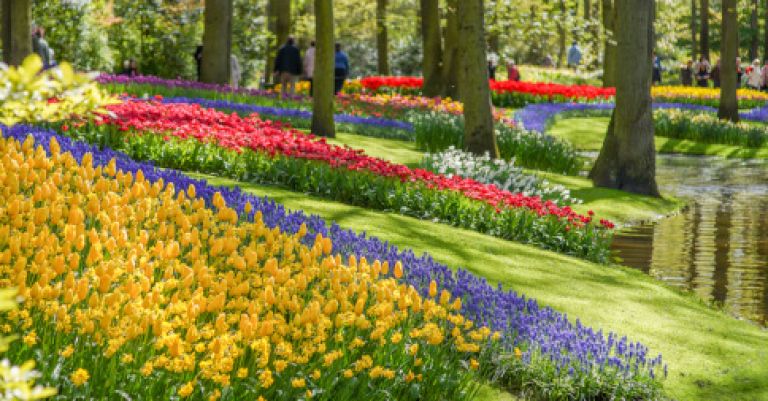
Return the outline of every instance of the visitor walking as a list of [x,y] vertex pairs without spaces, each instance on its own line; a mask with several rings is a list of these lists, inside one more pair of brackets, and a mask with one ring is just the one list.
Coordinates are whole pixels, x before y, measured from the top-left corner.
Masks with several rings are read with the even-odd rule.
[[495,81],[496,66],[491,59],[488,62],[488,75],[490,80],[494,80]]
[[737,81],[737,88],[741,87],[744,73],[744,71],[741,65],[741,58],[737,56],[736,61]]
[[203,46],[199,44],[196,48],[195,55],[194,53],[194,58],[196,62],[197,70],[197,78],[199,82],[201,79],[201,70],[202,64],[203,50]]
[[714,88],[720,88],[721,82],[720,78],[721,62],[722,61],[718,60],[717,61],[710,74],[711,80],[712,78]]
[[681,67],[680,76],[682,86],[692,86],[693,82],[693,60],[688,60],[685,65]]
[[572,41],[572,46],[568,49],[567,60],[568,67],[576,69],[580,64],[581,59],[582,55],[581,51],[576,41]]
[[233,88],[237,89],[239,87],[239,83],[242,77],[242,73],[238,58],[234,54],[230,54],[230,84]]
[[709,63],[707,59],[703,57],[701,57],[696,67],[696,76],[697,86],[702,87],[707,87],[709,86],[708,82],[710,77],[710,67]]
[[762,70],[761,78],[762,82],[762,89],[764,90],[768,90],[768,59],[766,59],[763,67]]
[[509,60],[506,65],[507,71],[507,80],[510,81],[520,81],[521,76],[519,70],[515,64],[514,60]]
[[281,87],[281,97],[285,97],[286,94],[295,95],[295,84],[302,71],[302,62],[299,49],[295,45],[295,41],[293,37],[289,37],[284,45],[278,51],[275,61],[274,72],[278,77]]
[[121,75],[125,75],[130,77],[134,77],[138,75],[138,68],[137,63],[135,59],[132,58],[124,62],[124,67]]
[[51,61],[51,50],[45,38],[45,30],[41,27],[36,27],[33,32],[32,39],[32,46],[33,52],[39,55],[41,59],[43,65],[43,69],[47,69],[52,66]]
[[748,67],[747,72],[746,84],[750,89],[760,90],[763,84],[762,79],[762,71],[759,59],[755,59],[750,67]]
[[662,78],[661,74],[662,70],[661,59],[654,51],[653,56],[653,63],[652,82],[654,85],[658,85],[662,83]]
[[347,54],[343,52],[339,43],[336,43],[335,48],[335,63],[334,78],[335,76],[334,94],[338,94],[343,88],[346,79],[349,75],[349,60]]
[[315,51],[316,53],[315,45],[315,41],[311,41],[309,49],[306,51],[304,59],[304,73],[306,78],[309,82],[310,86],[309,93],[311,97],[313,94],[313,77],[315,65]]
[[542,64],[545,67],[554,67],[554,61],[551,55],[547,54],[544,58]]

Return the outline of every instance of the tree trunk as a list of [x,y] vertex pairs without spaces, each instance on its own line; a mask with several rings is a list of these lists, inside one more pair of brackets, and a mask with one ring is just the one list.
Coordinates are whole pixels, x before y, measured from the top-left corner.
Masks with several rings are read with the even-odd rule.
[[591,174],[595,186],[618,189],[634,193],[652,196],[660,196],[655,179],[655,162],[654,129],[652,116],[651,79],[652,54],[655,40],[653,26],[655,10],[655,0],[616,0],[617,53],[616,68],[622,72],[622,79],[616,81],[616,105],[603,147]]
[[751,10],[750,19],[750,34],[751,36],[750,41],[749,60],[751,61],[757,59],[758,55],[759,39],[759,32],[758,13],[759,5],[758,0],[752,0],[750,6]]
[[207,0],[205,8],[203,43],[203,50],[201,70],[201,81],[209,83],[229,84],[230,66],[231,36],[232,28],[232,0]]
[[738,109],[738,101],[736,92],[737,88],[737,76],[734,64],[737,58],[739,46],[738,31],[738,19],[737,0],[723,0],[722,11],[721,66],[720,72],[721,80],[721,84],[720,99],[718,111],[718,117],[721,119],[727,119],[735,122],[739,120]]
[[[600,52],[600,25],[599,21],[600,15],[600,2],[596,0],[592,4],[591,19],[589,22],[589,28],[591,44],[592,53],[596,55]],[[595,69],[599,67],[600,59],[597,55],[593,60],[591,64],[591,68]]]
[[328,137],[335,137],[334,108],[334,31],[333,6],[332,0],[314,0],[315,8],[315,26],[316,46],[315,65],[313,85],[313,109],[311,130],[312,134]]
[[[439,0],[421,0],[421,28],[423,48],[423,61],[422,65],[424,81],[423,88],[423,92],[424,96],[432,97],[440,95],[443,89],[441,70],[442,46],[440,29]],[[483,41],[483,49],[485,45]]]
[[20,65],[26,56],[32,53],[31,28],[31,0],[2,0],[0,12],[2,19],[0,29],[2,33],[2,40],[3,60],[6,64],[13,65]]
[[388,35],[386,19],[388,0],[377,0],[376,17],[376,25],[377,33],[376,37],[377,45],[377,68],[378,74],[385,76],[390,74],[390,70],[388,56]]
[[488,72],[486,60],[484,22],[484,10],[482,0],[459,0],[458,4],[459,26],[459,55],[462,71],[461,88],[460,92],[464,103],[464,146],[467,151],[480,155],[488,152],[492,158],[498,158],[498,149],[496,143],[488,78]]
[[763,33],[764,35],[763,42],[764,40],[763,46],[764,44],[763,55],[764,59],[768,59],[768,0],[766,0],[764,8],[764,19],[765,17],[764,25],[764,29]]
[[589,0],[584,0],[583,3],[584,10],[583,11],[584,20],[587,21],[591,20],[592,17],[591,12],[592,11],[591,6],[591,1]]
[[268,21],[267,25],[272,37],[267,45],[267,58],[265,76],[265,81],[270,83],[273,76],[274,64],[277,51],[287,40],[290,33],[291,25],[291,0],[269,0],[267,7]]
[[615,86],[616,76],[616,48],[615,37],[616,11],[613,0],[602,0],[603,8],[603,13],[602,17],[605,36],[605,45],[603,63],[603,87],[611,87]]
[[700,54],[708,60],[710,59],[709,32],[709,0],[701,0],[700,5],[700,12],[701,16],[700,23],[701,24],[700,31]]
[[696,26],[697,18],[697,0],[691,0],[691,15],[690,26],[691,36],[691,43],[692,59],[696,61],[698,54],[697,41],[697,24]]
[[558,47],[557,66],[562,68],[565,64],[566,50],[566,35],[567,33],[565,23],[566,16],[567,10],[565,0],[559,0],[559,8],[560,12],[559,21],[557,22],[558,38]]
[[459,87],[461,69],[458,54],[459,33],[458,28],[457,0],[447,0],[446,21],[446,28],[443,33],[443,41],[445,45],[442,69],[444,88],[443,95],[457,100],[460,99]]

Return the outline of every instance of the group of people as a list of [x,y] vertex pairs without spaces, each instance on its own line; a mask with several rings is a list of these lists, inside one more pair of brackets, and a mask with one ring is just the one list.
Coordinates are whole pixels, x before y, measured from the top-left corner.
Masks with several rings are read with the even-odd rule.
[[[695,85],[701,87],[709,87],[712,80],[712,86],[716,88],[720,88],[721,78],[720,74],[721,68],[721,62],[718,60],[714,66],[710,66],[708,60],[704,57],[700,57],[698,62],[688,61],[681,67],[680,74],[680,78],[683,86],[691,86]],[[755,59],[752,64],[744,68],[742,64],[741,58],[737,57],[734,68],[736,69],[737,81],[737,86],[758,90],[768,90],[768,60],[762,65],[760,59]],[[655,63],[654,64],[654,71],[656,70]]]
[[[279,48],[274,64],[274,74],[281,86],[281,96],[291,95],[295,95],[295,86],[298,80],[302,77],[310,82],[310,94],[312,94],[314,89],[313,80],[315,68],[315,58],[316,50],[314,41],[311,42],[302,60],[300,49],[296,46],[294,37],[289,37],[284,45]],[[341,44],[335,43],[334,68],[334,94],[338,94],[343,88],[345,82],[349,75],[350,70],[349,59],[346,53],[342,51]]]
[[[273,74],[276,82],[281,85],[281,97],[295,95],[296,83],[302,78],[310,82],[310,94],[313,93],[313,80],[315,68],[315,41],[311,42],[303,57],[293,37],[289,37],[283,45],[278,50],[274,62]],[[336,43],[335,47],[334,94],[338,94],[342,90],[350,70],[349,59],[346,53],[342,51],[340,43]],[[230,77],[231,85],[236,88],[242,74],[238,59],[231,54],[230,65]],[[203,46],[199,45],[196,50],[194,55],[197,65],[198,80],[202,73]]]
[[[706,57],[700,57],[698,61],[688,60],[681,68],[680,73],[680,78],[682,86],[693,86],[694,84],[699,87],[710,87],[709,81],[712,81],[713,88],[720,88],[720,76],[721,64],[719,60],[712,67]],[[660,64],[658,56],[654,56],[654,83],[661,82],[659,77],[657,81],[657,70]],[[736,63],[740,67],[740,60]],[[739,76],[739,81],[742,79]]]

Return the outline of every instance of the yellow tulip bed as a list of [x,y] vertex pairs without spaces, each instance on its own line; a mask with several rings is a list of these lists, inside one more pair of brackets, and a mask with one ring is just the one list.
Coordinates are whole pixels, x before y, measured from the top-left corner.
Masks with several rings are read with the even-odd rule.
[[[719,105],[720,88],[689,87],[683,86],[652,86],[652,96],[655,102],[671,102],[690,103],[715,107]],[[737,96],[740,103],[740,107],[745,108],[757,107],[765,104],[768,100],[768,93],[750,89],[743,88],[737,90]]]
[[317,233],[312,246],[304,246],[305,225],[294,235],[267,228],[257,211],[252,221],[239,216],[217,192],[209,209],[192,187],[181,189],[116,169],[114,158],[107,166],[94,166],[90,153],[79,162],[68,153],[62,153],[54,137],[50,144],[50,156],[29,137],[24,143],[0,137],[0,287],[17,287],[25,300],[21,309],[7,312],[3,331],[22,330],[23,345],[15,348],[15,358],[37,359],[45,376],[53,378],[64,398],[115,399],[122,393],[134,400],[186,399],[205,400],[345,400],[367,395],[368,399],[427,400],[466,399],[473,393],[477,370],[498,336],[464,318],[459,312],[462,303],[432,281],[426,297],[400,280],[404,266],[334,255],[331,240]]

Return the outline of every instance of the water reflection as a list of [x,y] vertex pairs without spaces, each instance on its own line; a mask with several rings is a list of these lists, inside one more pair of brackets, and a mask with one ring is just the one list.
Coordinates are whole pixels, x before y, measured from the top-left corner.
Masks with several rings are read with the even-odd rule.
[[665,219],[656,224],[635,227],[618,234],[612,246],[625,265],[635,267],[674,286],[693,291],[705,300],[722,305],[734,315],[766,324],[768,320],[768,209],[768,163],[761,161],[726,160],[717,158],[682,156],[660,156],[657,165],[658,182],[663,191],[692,200],[690,207],[679,215]]

